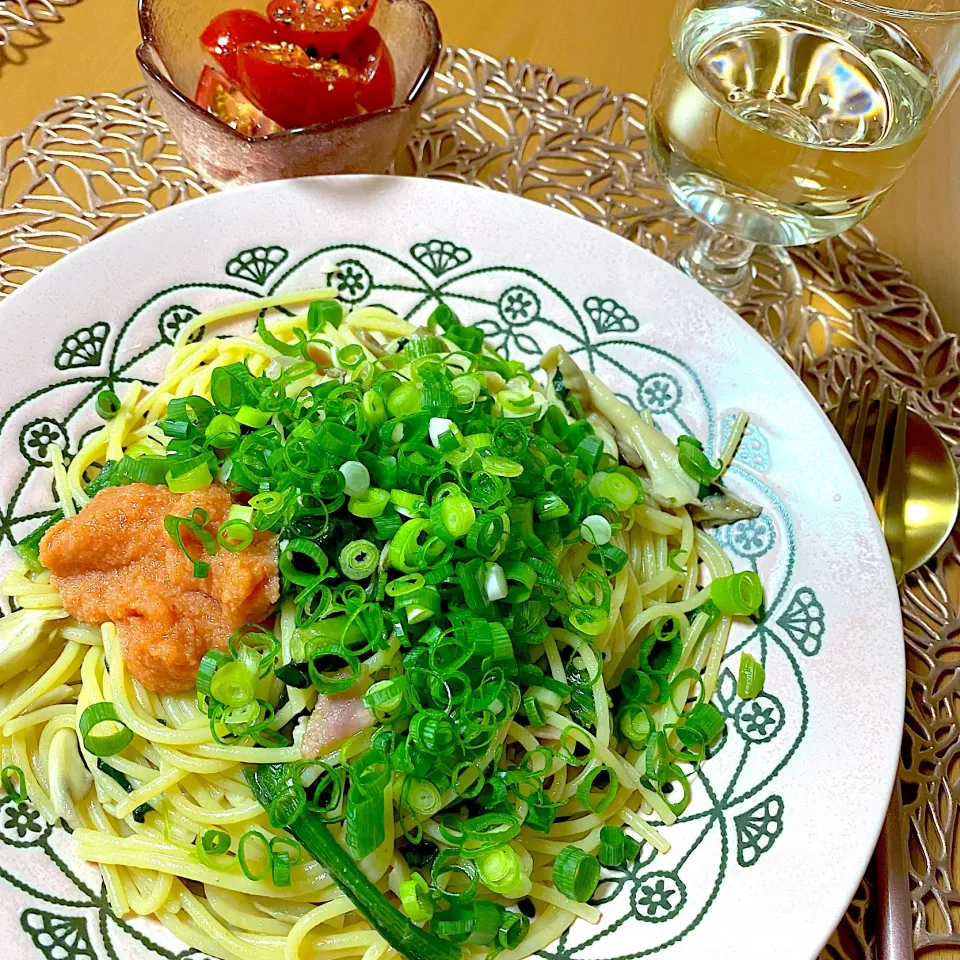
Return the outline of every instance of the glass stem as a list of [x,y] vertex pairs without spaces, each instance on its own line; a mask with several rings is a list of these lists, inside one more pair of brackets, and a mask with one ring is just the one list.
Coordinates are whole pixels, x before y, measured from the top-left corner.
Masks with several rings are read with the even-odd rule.
[[697,232],[693,240],[678,256],[677,264],[686,274],[720,298],[726,300],[736,299],[752,283],[753,275],[751,260],[756,244],[718,231],[703,222],[698,222]]

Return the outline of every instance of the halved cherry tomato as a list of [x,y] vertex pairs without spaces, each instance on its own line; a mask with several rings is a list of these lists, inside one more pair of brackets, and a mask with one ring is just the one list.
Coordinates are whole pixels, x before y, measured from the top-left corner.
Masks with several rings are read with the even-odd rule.
[[393,105],[394,97],[394,74],[392,60],[388,49],[376,28],[368,27],[339,58],[342,63],[356,70],[360,80],[357,95],[357,102],[367,111],[375,111],[387,108]]
[[298,128],[354,116],[360,112],[357,102],[358,74],[352,68],[333,60],[311,59],[302,48],[286,43],[253,42],[241,46],[238,51],[238,66],[244,90],[266,115],[286,128]]
[[369,25],[376,7],[377,0],[270,0],[267,9],[267,15],[274,23],[279,39],[306,48],[313,48],[319,56],[325,56],[345,50]]
[[219,64],[227,76],[235,82],[239,82],[239,75],[237,71],[237,49],[241,44],[255,41],[270,42],[277,42],[278,38],[274,24],[264,16],[251,10],[237,9],[226,11],[213,19],[201,35],[200,40],[202,44]]
[[261,112],[245,95],[241,90],[215,69],[209,66],[204,66],[198,85],[195,100],[197,104],[245,136],[254,137],[264,136],[280,129],[276,123]]

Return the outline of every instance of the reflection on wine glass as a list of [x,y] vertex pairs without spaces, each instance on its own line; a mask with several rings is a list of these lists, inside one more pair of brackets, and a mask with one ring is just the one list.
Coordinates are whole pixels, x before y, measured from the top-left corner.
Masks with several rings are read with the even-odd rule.
[[[778,247],[809,243],[837,234],[859,223],[897,181],[955,86],[960,65],[960,0],[891,0],[893,7],[849,0],[678,0],[671,28],[672,57],[663,65],[651,99],[648,124],[649,145],[659,172],[675,199],[701,221],[697,238],[678,258],[681,268],[726,299],[737,302],[751,283],[750,258],[757,243]],[[781,248],[778,257],[794,283],[798,283],[791,260]]]

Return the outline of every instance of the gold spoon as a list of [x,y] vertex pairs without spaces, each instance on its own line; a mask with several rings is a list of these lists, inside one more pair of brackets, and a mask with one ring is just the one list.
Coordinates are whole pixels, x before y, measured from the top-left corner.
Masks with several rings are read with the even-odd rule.
[[[952,456],[941,437],[933,427],[913,411],[904,409],[905,426],[901,449],[897,449],[896,422],[898,413],[890,399],[889,389],[878,400],[873,394],[874,386],[867,378],[857,391],[858,396],[852,396],[852,383],[849,379],[844,383],[839,403],[830,413],[831,419],[859,465],[861,452],[873,462],[868,473],[866,462],[862,464],[865,480],[891,549],[898,584],[905,574],[927,562],[943,544],[956,524],[960,505],[960,483]],[[902,498],[902,513],[888,501],[895,491],[897,499]],[[884,423],[883,435],[877,436],[877,421]]]
[[929,423],[911,411],[908,415],[906,434],[903,561],[904,570],[908,572],[924,564],[938,551],[956,525],[960,500],[960,484],[953,459],[941,436]]

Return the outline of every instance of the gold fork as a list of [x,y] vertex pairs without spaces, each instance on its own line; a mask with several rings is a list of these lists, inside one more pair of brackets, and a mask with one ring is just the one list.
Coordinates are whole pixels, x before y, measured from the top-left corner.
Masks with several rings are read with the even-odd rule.
[[[907,411],[905,390],[901,390],[897,399],[891,438],[888,422],[892,397],[889,385],[884,386],[878,404],[873,395],[874,386],[868,377],[856,390],[855,416],[851,407],[854,382],[848,376],[844,382],[838,404],[829,415],[861,474],[878,515],[890,554],[895,578],[899,585],[904,575],[904,547],[906,535],[905,501],[907,476],[906,449]],[[897,779],[876,850],[877,889],[879,930],[878,944],[881,960],[913,960],[912,911],[907,874],[907,859],[899,783]],[[867,433],[874,407],[876,411],[872,434]]]
[[[853,380],[848,376],[843,385],[839,402],[830,414],[830,418],[848,449],[864,481],[877,513],[890,554],[896,582],[900,584],[904,575],[904,565],[906,470],[906,433],[908,416],[905,390],[900,391],[893,420],[892,436],[888,421],[893,400],[890,385],[885,383],[878,403],[873,395],[874,385],[869,377],[862,383],[852,404]],[[872,434],[868,434],[868,424],[873,426]],[[876,420],[871,416],[876,409]]]

